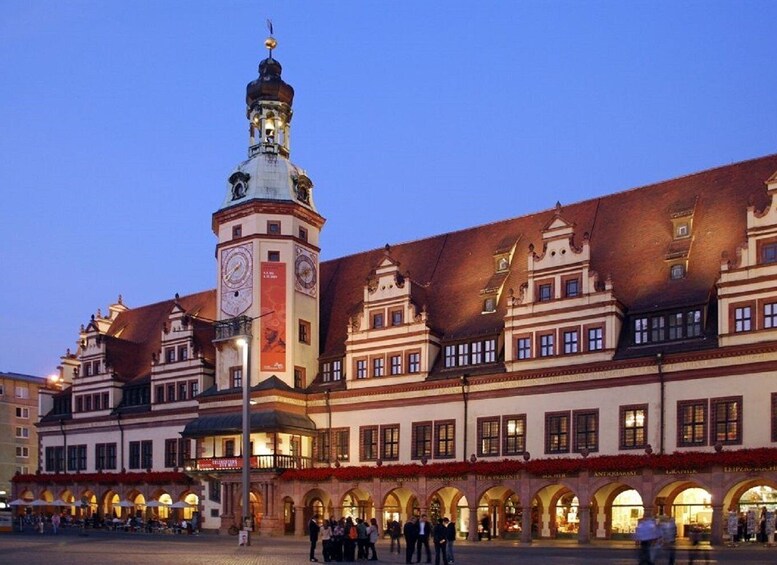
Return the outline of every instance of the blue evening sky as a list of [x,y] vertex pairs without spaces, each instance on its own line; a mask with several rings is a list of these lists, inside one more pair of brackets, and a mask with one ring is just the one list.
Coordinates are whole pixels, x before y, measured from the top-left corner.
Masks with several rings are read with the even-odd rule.
[[257,77],[257,64],[264,56],[265,18],[273,18],[284,79],[296,89],[292,130],[292,161],[309,171],[318,208],[327,219],[322,238],[323,260],[521,215],[702,170],[777,152],[776,1],[601,1],[597,2],[377,1],[5,0],[0,10],[0,370],[41,375],[52,374],[66,348],[74,348],[79,326],[122,294],[126,305],[139,306],[216,286],[211,215],[223,201],[228,173],[246,155],[245,84]]

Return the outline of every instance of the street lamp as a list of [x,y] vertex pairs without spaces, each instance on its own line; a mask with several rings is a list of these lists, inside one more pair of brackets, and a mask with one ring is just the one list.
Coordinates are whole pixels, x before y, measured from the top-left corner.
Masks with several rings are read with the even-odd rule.
[[245,544],[250,545],[251,518],[249,509],[250,505],[250,422],[250,334],[238,338],[237,343],[242,351],[242,370],[243,374],[242,385],[242,434],[243,438],[242,453],[242,517],[241,524],[246,536]]

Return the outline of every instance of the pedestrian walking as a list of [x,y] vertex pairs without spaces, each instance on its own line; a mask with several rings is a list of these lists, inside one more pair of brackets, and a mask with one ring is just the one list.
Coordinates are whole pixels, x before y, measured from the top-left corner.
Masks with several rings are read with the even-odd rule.
[[318,560],[315,556],[315,551],[320,531],[320,527],[316,518],[316,516],[312,516],[308,524],[310,544],[310,562],[318,562]]

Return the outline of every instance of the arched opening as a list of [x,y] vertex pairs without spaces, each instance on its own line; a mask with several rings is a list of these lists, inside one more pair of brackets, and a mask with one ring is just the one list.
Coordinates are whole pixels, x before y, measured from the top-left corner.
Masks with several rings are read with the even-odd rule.
[[712,521],[711,495],[707,490],[697,487],[689,487],[677,493],[669,507],[670,515],[674,517],[677,524],[679,536],[688,538],[692,529],[695,529],[701,533],[702,539],[709,539]]
[[283,509],[284,531],[285,534],[293,534],[295,530],[295,516],[296,512],[293,499],[289,497],[285,497],[283,500]]
[[611,505],[610,526],[610,535],[611,539],[632,539],[638,522],[644,516],[644,509],[642,497],[636,489],[629,489],[621,492],[614,498]]

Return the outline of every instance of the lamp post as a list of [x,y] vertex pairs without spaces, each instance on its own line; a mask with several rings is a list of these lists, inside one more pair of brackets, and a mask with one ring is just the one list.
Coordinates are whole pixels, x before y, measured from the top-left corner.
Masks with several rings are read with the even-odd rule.
[[242,370],[243,374],[242,383],[242,491],[242,516],[241,525],[246,534],[245,545],[250,545],[250,531],[251,527],[250,500],[250,403],[250,334],[238,338],[237,343],[242,351]]

